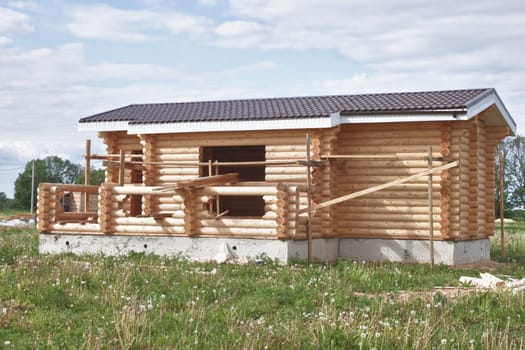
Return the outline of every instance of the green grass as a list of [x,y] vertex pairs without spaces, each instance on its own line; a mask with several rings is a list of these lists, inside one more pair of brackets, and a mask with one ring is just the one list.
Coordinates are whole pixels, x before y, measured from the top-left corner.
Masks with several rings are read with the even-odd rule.
[[491,256],[493,260],[504,262],[515,262],[525,264],[525,222],[517,221],[518,222],[504,224],[504,239],[505,257],[502,257],[501,250],[501,242],[500,225],[496,223],[495,231],[495,235],[492,239],[491,250]]
[[0,210],[0,220],[3,220],[8,219],[12,216],[20,214],[30,214],[30,212],[28,211],[16,209],[3,209],[5,210]]
[[[199,264],[176,258],[163,258],[138,254],[120,257],[57,255],[37,255],[38,234],[33,230],[8,229],[0,232],[0,348],[17,349],[203,349],[433,349],[523,349],[525,345],[525,292],[513,295],[510,291],[473,292],[454,297],[441,293],[431,293],[435,286],[459,286],[458,279],[461,275],[477,276],[483,271],[520,278],[525,277],[525,265],[512,254],[521,253],[508,245],[509,261],[494,267],[453,268],[438,266],[432,272],[427,265],[405,264],[365,264],[342,260],[333,265],[298,263],[283,267],[266,260],[266,264],[226,265]],[[508,236],[522,238],[522,234],[517,231]]]

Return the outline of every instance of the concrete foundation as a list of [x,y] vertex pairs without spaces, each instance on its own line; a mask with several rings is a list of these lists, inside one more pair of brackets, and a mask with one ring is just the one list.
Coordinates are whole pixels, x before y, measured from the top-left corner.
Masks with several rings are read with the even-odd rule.
[[[344,239],[340,239],[339,252],[341,258],[362,261],[378,261],[409,262],[428,263],[430,259],[429,241],[419,240],[399,240],[377,239],[355,239],[348,238]],[[482,261],[490,259],[490,239],[485,239],[462,241],[434,241],[434,260],[436,264],[454,265],[458,265]]]
[[[213,258],[220,252],[225,243],[231,248],[240,259],[253,259],[264,256],[286,264],[292,259],[307,259],[307,240],[288,241],[240,238],[207,238],[160,236],[143,236],[68,234],[54,234],[40,233],[39,253],[48,254],[71,253],[78,255],[88,254],[119,255],[126,255],[133,252],[166,256],[182,256],[196,259]],[[429,262],[429,242],[418,240],[400,240],[336,238],[332,239],[313,239],[312,254],[315,261],[332,262],[340,258],[360,261]],[[464,264],[490,259],[489,239],[456,242],[434,241],[435,264],[451,265]]]

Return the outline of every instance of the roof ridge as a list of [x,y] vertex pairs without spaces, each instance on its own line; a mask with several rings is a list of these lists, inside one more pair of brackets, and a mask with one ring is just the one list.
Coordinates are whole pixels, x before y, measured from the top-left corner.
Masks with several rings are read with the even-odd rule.
[[[471,88],[467,89],[437,90],[409,91],[387,92],[377,93],[340,94],[316,95],[303,95],[275,97],[255,98],[222,99],[210,100],[179,101],[173,102],[164,102],[142,103],[131,104],[122,108],[133,106],[158,105],[190,104],[205,103],[214,103],[259,101],[288,100],[304,99],[333,98],[355,97],[362,96],[382,96],[405,95],[423,94],[444,93],[464,92],[471,91],[486,91],[495,90],[492,88]],[[120,108],[116,108],[102,113],[112,112]]]

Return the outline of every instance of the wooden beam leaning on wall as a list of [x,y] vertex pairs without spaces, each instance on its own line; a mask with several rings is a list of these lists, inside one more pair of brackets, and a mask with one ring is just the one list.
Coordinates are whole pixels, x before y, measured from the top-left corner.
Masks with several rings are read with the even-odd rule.
[[[355,198],[381,190],[400,184],[422,177],[438,172],[458,166],[458,162],[456,161],[437,167],[420,172],[410,176],[401,178],[387,183],[375,186],[359,191],[332,199],[313,206],[311,209],[313,211],[346,201]],[[307,208],[299,210],[299,213],[306,213],[310,210]]]

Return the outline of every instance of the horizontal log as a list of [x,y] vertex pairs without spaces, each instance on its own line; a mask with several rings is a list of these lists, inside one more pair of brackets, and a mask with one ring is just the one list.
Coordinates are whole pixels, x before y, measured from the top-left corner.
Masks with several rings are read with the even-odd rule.
[[98,213],[96,212],[63,212],[61,213],[56,215],[55,221],[70,220],[92,220],[96,221],[98,218]]
[[[347,169],[351,169],[358,168],[356,169],[371,168],[389,169],[392,168],[417,168],[424,169],[428,168],[428,163],[424,160],[383,160],[379,159],[375,160],[371,159],[369,160],[354,159],[350,160],[341,160],[341,162],[345,162],[344,165]],[[437,166],[443,164],[439,161],[433,162],[433,166]]]
[[234,235],[248,235],[246,236],[254,235],[258,235],[275,236],[276,234],[275,229],[269,228],[253,228],[245,227],[247,228],[227,227],[201,227],[197,230],[202,234],[221,235],[227,235],[225,236]]
[[72,223],[60,224],[57,223],[49,225],[49,227],[51,232],[66,232],[70,233],[79,232],[100,232],[100,228],[99,224],[91,223],[82,224],[78,223]]
[[225,228],[267,228],[271,229],[276,227],[276,224],[274,220],[254,219],[227,218],[226,218],[224,216],[223,218],[213,219],[203,219],[197,220],[198,224],[204,227]]
[[112,219],[112,224],[118,226],[118,225],[145,226],[161,226],[159,227],[168,226],[183,226],[185,221],[181,218],[176,218],[170,217],[168,218],[156,219],[153,217],[132,217],[118,218],[119,217]]
[[185,232],[184,228],[180,226],[161,226],[155,225],[157,226],[149,225],[112,225],[112,232],[117,234],[124,233],[140,233],[146,235],[150,233],[163,234],[184,234]]
[[[338,235],[347,237],[364,238],[378,238],[393,239],[391,238],[400,239],[428,239],[429,235],[429,230],[417,229],[389,228],[362,228],[338,227],[336,231]],[[441,240],[435,235],[434,240]]]
[[356,129],[348,130],[344,130],[340,133],[339,138],[339,143],[345,146],[345,140],[353,139],[354,140],[362,139],[366,140],[371,139],[394,139],[398,138],[405,139],[420,138],[418,139],[427,138],[431,139],[436,137],[436,139],[440,136],[438,130],[431,130],[411,129],[402,130],[360,130]]
[[[360,222],[367,221],[372,223],[376,221],[393,222],[414,222],[423,223],[427,224],[429,219],[428,213],[421,214],[405,213],[396,213],[388,214],[384,213],[380,214],[376,213],[354,213],[339,216],[337,220],[341,222],[352,221],[358,221]],[[441,220],[441,216],[438,214],[434,214],[433,217],[434,221],[436,222]]]
[[302,166],[291,166],[285,167],[281,166],[277,167],[278,166],[274,167],[266,167],[265,172],[267,174],[271,174],[276,175],[280,174],[293,175],[297,175],[302,176],[306,174],[306,167]]
[[416,145],[422,147],[428,147],[428,145],[436,145],[441,142],[441,138],[437,134],[434,136],[430,136],[426,138],[420,136],[410,137],[400,137],[378,138],[371,137],[365,138],[355,138],[351,136],[344,140],[342,143],[345,147],[368,146],[409,146]]
[[[388,222],[380,221],[371,221],[367,220],[363,221],[351,220],[338,220],[337,224],[340,226],[347,227],[353,230],[359,228],[365,228],[376,229],[374,228],[412,229],[428,230],[430,229],[430,224],[427,222],[418,222],[408,221],[404,222],[400,221],[392,221]],[[441,226],[439,222],[434,222],[434,229],[439,229]]]
[[170,168],[172,167],[163,167],[155,169],[150,172],[150,175],[154,177],[156,176],[165,175],[192,175],[196,177],[200,176],[199,175],[199,170],[198,166],[192,167],[194,168],[186,167],[187,168],[176,167]]
[[[264,150],[268,153],[290,152],[305,152],[306,147],[304,143],[300,145],[267,145]],[[268,156],[265,157],[268,158]]]
[[275,186],[212,186],[197,190],[200,195],[208,195],[241,196],[245,196],[262,195],[260,196],[269,195],[277,195],[277,190]]
[[[400,214],[402,215],[411,214],[418,215],[416,214],[424,215],[428,215],[428,202],[427,205],[422,205],[418,207],[412,207],[404,206],[406,207],[394,206],[361,206],[357,205],[353,206],[347,205],[343,207],[335,209],[337,214],[337,218],[344,218],[347,213],[353,213],[372,214],[383,215],[381,214],[390,215]],[[437,206],[433,208],[435,214],[441,214],[441,209]]]

